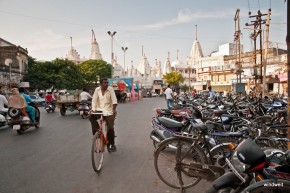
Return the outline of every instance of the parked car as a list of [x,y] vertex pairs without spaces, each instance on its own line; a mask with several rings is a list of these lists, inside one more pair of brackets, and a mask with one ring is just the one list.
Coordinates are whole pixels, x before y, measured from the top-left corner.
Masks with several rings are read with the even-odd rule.
[[29,95],[33,102],[36,102],[37,106],[39,106],[44,107],[45,105],[45,98],[43,98],[35,94],[29,94]]

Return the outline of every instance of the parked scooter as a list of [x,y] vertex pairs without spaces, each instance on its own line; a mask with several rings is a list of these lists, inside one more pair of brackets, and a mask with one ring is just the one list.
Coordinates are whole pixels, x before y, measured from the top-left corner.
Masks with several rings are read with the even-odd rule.
[[89,117],[89,112],[91,109],[91,105],[90,101],[84,101],[86,100],[82,101],[81,101],[79,106],[78,109],[80,114],[83,119],[85,119]]
[[6,126],[6,125],[10,126],[11,124],[11,118],[7,116],[7,113],[5,112],[0,111],[0,127]]
[[30,103],[29,105],[35,108],[35,123],[32,122],[25,110],[25,108],[19,109],[10,107],[8,111],[8,116],[12,117],[11,118],[11,123],[13,130],[17,130],[16,131],[19,135],[23,134],[25,130],[29,129],[31,127],[39,128],[40,124],[40,112],[38,108],[34,103]]
[[54,105],[50,102],[46,102],[45,111],[46,109],[47,113],[54,112],[56,107],[55,103]]

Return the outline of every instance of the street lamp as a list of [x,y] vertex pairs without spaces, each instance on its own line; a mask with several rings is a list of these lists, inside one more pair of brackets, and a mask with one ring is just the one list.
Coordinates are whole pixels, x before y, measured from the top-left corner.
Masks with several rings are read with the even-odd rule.
[[107,32],[111,37],[111,64],[113,65],[114,54],[113,51],[113,36],[118,32],[114,31],[114,32],[109,31]]
[[122,47],[122,49],[124,52],[124,72],[125,70],[125,53],[128,49],[128,47]]

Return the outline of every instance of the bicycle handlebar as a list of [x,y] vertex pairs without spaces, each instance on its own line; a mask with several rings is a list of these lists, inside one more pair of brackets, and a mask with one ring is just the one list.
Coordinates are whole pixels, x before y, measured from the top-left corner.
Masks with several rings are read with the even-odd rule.
[[102,111],[98,111],[94,112],[91,111],[90,114],[100,115],[104,115],[104,113]]

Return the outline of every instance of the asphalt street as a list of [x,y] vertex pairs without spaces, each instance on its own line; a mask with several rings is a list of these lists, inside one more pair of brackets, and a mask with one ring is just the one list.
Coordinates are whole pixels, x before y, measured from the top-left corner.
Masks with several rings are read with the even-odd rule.
[[[0,193],[176,193],[181,191],[169,187],[160,180],[156,173],[154,168],[153,157],[154,148],[149,135],[151,131],[151,120],[155,113],[153,109],[157,107],[165,107],[166,105],[164,98],[145,98],[140,101],[127,103],[118,105],[117,110],[118,111],[115,129],[117,137],[116,140],[117,152],[113,153],[105,153],[103,169],[100,174],[94,173],[91,163],[91,157],[90,153],[92,140],[92,134],[89,121],[83,119],[78,115],[78,111],[68,112],[66,116],[61,116],[58,109],[53,113],[47,113],[41,106],[41,127],[37,129],[32,128],[26,131],[23,135],[19,135],[10,128],[0,127]],[[203,192],[210,182],[202,181],[193,188],[187,190],[186,192]]]

